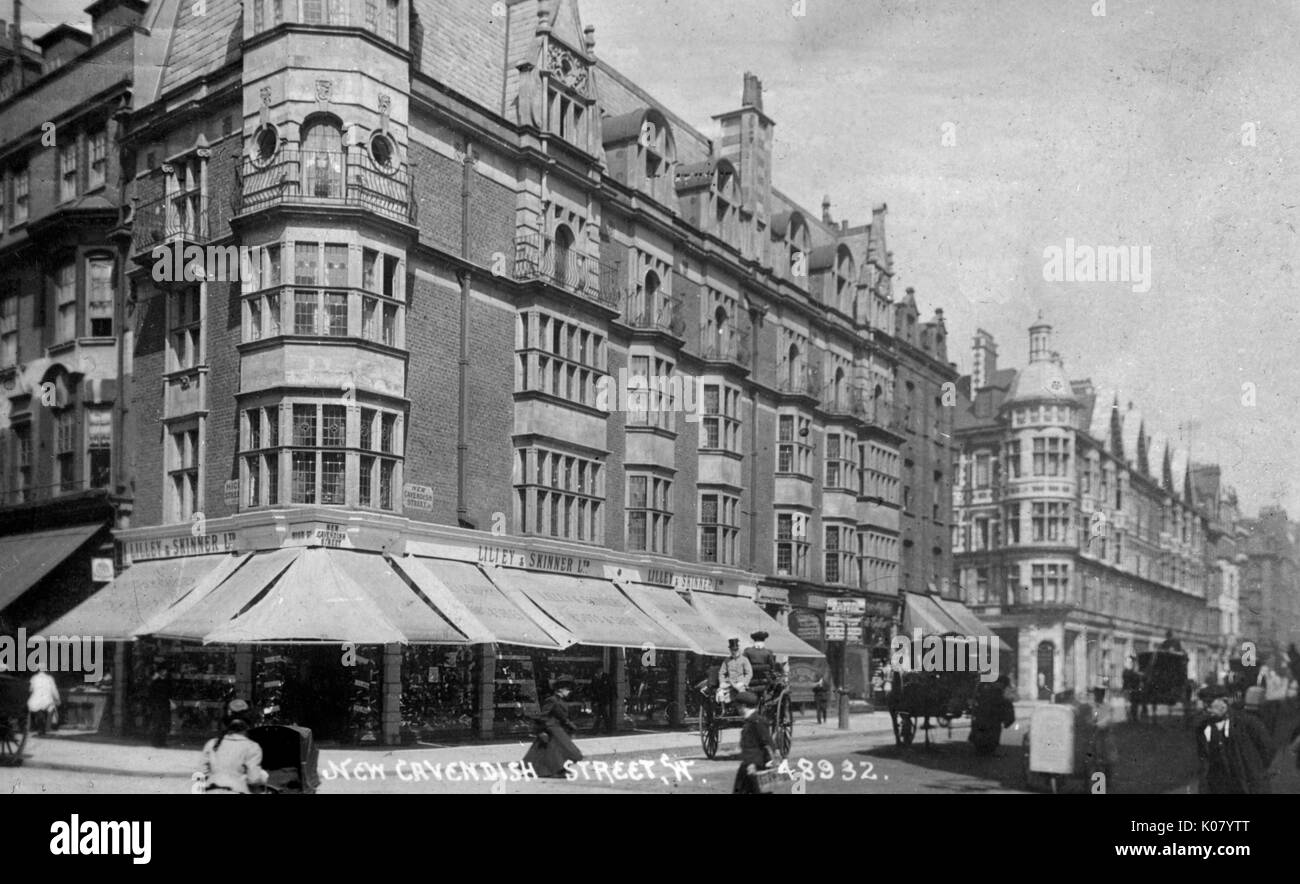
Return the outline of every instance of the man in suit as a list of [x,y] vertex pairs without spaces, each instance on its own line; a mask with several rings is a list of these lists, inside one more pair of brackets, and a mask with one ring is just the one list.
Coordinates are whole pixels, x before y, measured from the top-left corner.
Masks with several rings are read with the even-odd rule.
[[1263,725],[1252,715],[1230,709],[1226,691],[1221,687],[1210,687],[1201,692],[1201,698],[1209,704],[1208,714],[1197,727],[1197,750],[1201,764],[1200,791],[1206,794],[1262,794],[1270,792],[1268,770],[1272,760],[1273,748],[1269,735]]
[[756,694],[761,701],[764,693],[772,678],[774,672],[778,666],[775,655],[771,650],[766,648],[764,644],[769,635],[766,631],[759,630],[750,635],[753,645],[745,649],[744,654],[751,666],[753,674],[750,684],[750,690]]
[[735,693],[747,690],[754,673],[748,658],[741,653],[739,639],[733,638],[729,640],[729,657],[724,661],[719,670],[719,686],[717,699],[720,704],[730,701]]

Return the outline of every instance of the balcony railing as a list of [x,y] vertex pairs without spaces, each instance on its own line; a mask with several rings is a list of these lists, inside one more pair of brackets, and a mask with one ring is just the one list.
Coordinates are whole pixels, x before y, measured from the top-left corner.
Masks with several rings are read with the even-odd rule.
[[748,336],[733,332],[720,334],[703,329],[701,333],[700,353],[705,360],[744,363],[748,357]]
[[208,201],[206,196],[179,193],[172,196],[158,199],[136,207],[133,218],[132,237],[132,255],[150,251],[157,246],[171,242],[205,244],[209,238]]
[[778,375],[777,388],[781,393],[806,396],[819,401],[821,397],[820,385],[814,371],[809,366],[796,366],[792,368],[788,363],[782,362],[778,368]]
[[685,322],[680,313],[681,300],[658,295],[648,299],[644,295],[629,297],[623,313],[623,320],[629,327],[640,330],[662,331],[680,337],[685,331]]
[[413,223],[417,220],[409,170],[403,166],[387,169],[380,167],[362,146],[339,152],[282,148],[269,162],[261,163],[248,156],[244,158],[237,190],[235,212],[245,214],[283,204],[359,207],[402,222]]
[[619,309],[623,300],[618,264],[607,264],[577,252],[574,247],[559,247],[551,237],[530,233],[516,240],[515,278],[520,281],[541,280],[563,290],[577,294],[615,310]]

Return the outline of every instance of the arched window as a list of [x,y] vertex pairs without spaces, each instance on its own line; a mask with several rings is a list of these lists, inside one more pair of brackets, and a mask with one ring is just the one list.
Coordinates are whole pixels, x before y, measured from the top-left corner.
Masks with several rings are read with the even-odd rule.
[[787,382],[790,390],[795,390],[800,388],[798,382],[799,378],[798,366],[799,352],[797,345],[791,344],[788,350],[787,359]]
[[659,315],[657,300],[657,296],[660,286],[659,276],[653,270],[646,273],[643,289],[642,302],[639,306],[645,324],[654,325]]
[[713,319],[714,323],[714,342],[717,354],[723,354],[727,352],[727,347],[729,340],[728,315],[726,311],[722,306],[716,308]]
[[578,281],[575,269],[571,266],[574,262],[572,247],[574,243],[574,237],[570,229],[564,225],[559,225],[556,229],[554,243],[554,280],[561,287],[566,287]]
[[115,270],[115,262],[112,255],[105,253],[97,253],[87,257],[87,313],[89,320],[89,334],[93,337],[113,337]]
[[842,368],[837,368],[835,374],[833,384],[833,391],[834,402],[837,406],[844,404],[843,393],[843,389],[844,373]]
[[303,156],[305,193],[309,196],[319,198],[338,198],[343,196],[343,151],[341,126],[335,117],[327,115],[309,117],[303,126],[301,143]]

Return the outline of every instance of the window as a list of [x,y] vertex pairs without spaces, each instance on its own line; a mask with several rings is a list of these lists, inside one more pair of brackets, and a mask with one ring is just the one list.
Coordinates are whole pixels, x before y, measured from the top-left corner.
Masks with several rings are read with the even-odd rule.
[[380,455],[397,455],[399,446],[397,435],[397,413],[364,408],[360,412],[360,447],[363,452],[360,458],[360,505],[387,510],[394,510],[393,484],[397,461],[394,456],[385,457]]
[[90,488],[107,488],[111,486],[112,418],[111,407],[87,407],[84,412],[86,418],[87,452],[87,470]]
[[518,525],[522,533],[552,536],[588,542],[600,542],[603,531],[604,474],[603,465],[597,461],[541,447],[518,449],[515,483],[518,506]]
[[809,544],[807,540],[807,525],[809,517],[802,513],[776,511],[776,547],[775,554],[777,575],[807,577],[807,556]]
[[627,516],[628,550],[670,554],[671,492],[671,481],[653,475],[629,474],[628,479]]
[[1061,543],[1067,540],[1070,521],[1069,506],[1064,502],[1034,502],[1032,508],[1033,542],[1042,542]]
[[0,367],[15,365],[18,361],[18,342],[19,290],[16,282],[0,283]]
[[1065,564],[1033,564],[1031,570],[1031,601],[1041,603],[1058,603],[1067,601],[1069,579],[1069,566]]
[[980,453],[975,455],[974,487],[978,489],[984,489],[990,487],[990,456],[986,453]]
[[32,464],[31,423],[14,424],[15,456],[15,489],[17,502],[25,502],[31,499],[32,487]]
[[[628,425],[654,426],[671,432],[675,426],[673,416],[676,406],[676,388],[680,386],[681,380],[673,376],[674,363],[652,355],[633,355],[630,360],[630,370],[628,400]],[[576,330],[570,329],[569,334],[574,334]]]
[[702,433],[701,450],[722,450],[741,454],[740,389],[731,386],[716,384],[706,384],[703,389],[701,429]]
[[171,505],[170,509],[173,523],[189,521],[199,509],[199,474],[201,456],[198,429],[179,430],[170,433],[169,468]]
[[78,449],[76,438],[76,416],[74,407],[67,407],[56,413],[54,418],[55,428],[56,478],[60,490],[64,492],[76,491],[78,487],[76,479],[75,465]]
[[171,298],[171,332],[169,336],[169,345],[171,352],[171,370],[176,371],[193,368],[201,364],[202,308],[200,288],[196,286],[174,294]]
[[739,504],[738,496],[718,492],[701,493],[700,502],[700,529],[699,544],[701,561],[737,565],[737,547],[739,530],[736,516]]
[[88,293],[87,298],[87,310],[89,318],[90,337],[113,337],[114,287],[114,260],[110,257],[96,257],[88,258],[87,265]]
[[346,442],[346,427],[347,407],[343,405],[293,404],[292,446],[291,454],[292,474],[291,502],[299,504],[343,505],[346,501],[346,455],[342,450]]
[[325,0],[301,0],[302,5],[301,9],[302,21],[307,24],[320,24],[324,22],[324,10]]
[[29,211],[29,189],[30,181],[28,168],[23,168],[14,172],[13,181],[13,201],[12,223],[16,225],[27,222]]
[[89,157],[88,184],[88,190],[94,190],[103,186],[106,182],[107,158],[107,132],[102,129],[89,135],[88,142]]
[[836,584],[852,585],[856,583],[856,577],[853,570],[854,556],[854,530],[851,526],[829,525],[824,527],[824,578],[827,583]]
[[76,337],[76,270],[74,264],[69,263],[58,268],[55,273],[54,282],[57,317],[56,324],[56,342],[73,341]]
[[1020,478],[1021,474],[1021,467],[1020,463],[1021,451],[1021,446],[1019,440],[1005,442],[1005,461],[1006,465],[1005,474],[1010,478]]
[[77,159],[78,149],[77,138],[73,137],[65,140],[58,150],[58,162],[60,186],[59,191],[59,201],[64,203],[77,197]]
[[811,428],[811,420],[801,415],[789,414],[780,414],[778,420],[777,473],[795,473],[807,476],[811,475],[811,447],[806,441]]
[[318,293],[313,291],[294,290],[294,335],[314,335],[316,330],[316,315],[318,300]]
[[1033,476],[1068,476],[1070,465],[1069,461],[1068,440],[1060,437],[1035,437],[1033,441]]
[[304,195],[316,198],[338,198],[344,196],[343,183],[343,150],[341,130],[331,119],[318,119],[305,123],[302,134],[302,160],[304,167]]
[[604,336],[595,331],[541,311],[527,311],[520,314],[516,390],[537,392],[574,402],[594,408],[598,407],[598,384],[606,372],[606,348]]
[[825,462],[825,488],[830,489],[837,488],[849,490],[856,486],[858,466],[853,459],[856,448],[856,439],[846,434],[830,433],[826,435]]

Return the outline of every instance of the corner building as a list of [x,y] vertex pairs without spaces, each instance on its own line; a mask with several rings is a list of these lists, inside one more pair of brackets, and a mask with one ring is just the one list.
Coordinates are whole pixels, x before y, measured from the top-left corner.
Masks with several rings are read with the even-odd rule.
[[[126,167],[119,243],[125,432],[134,512],[117,537],[125,574],[99,598],[100,614],[147,585],[158,603],[142,623],[122,623],[121,683],[139,685],[155,652],[182,663],[183,726],[203,730],[231,692],[251,696],[265,714],[306,720],[327,740],[465,739],[521,732],[553,675],[577,677],[580,727],[680,725],[695,713],[693,686],[729,637],[769,624],[775,652],[790,657],[796,699],[811,700],[829,597],[865,597],[867,626],[850,648],[850,688],[863,694],[899,616],[902,547],[915,530],[918,562],[905,577],[920,589],[946,571],[949,474],[939,448],[938,384],[956,377],[944,354],[942,317],[919,323],[914,295],[895,300],[882,205],[860,226],[802,209],[772,185],[775,122],[764,113],[760,80],[746,74],[739,108],[715,116],[721,136],[705,137],[600,59],[575,2],[507,2],[493,15],[481,4],[425,0],[209,1],[201,17],[188,2],[157,0],[138,12],[130,95],[115,139]],[[124,722],[142,721],[136,692],[125,689]],[[918,465],[905,488],[903,447],[912,443]],[[94,622],[94,599],[64,623]]]

